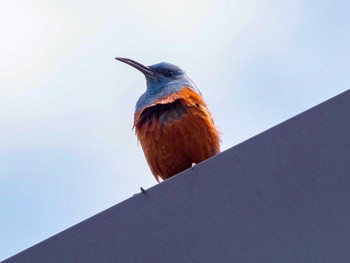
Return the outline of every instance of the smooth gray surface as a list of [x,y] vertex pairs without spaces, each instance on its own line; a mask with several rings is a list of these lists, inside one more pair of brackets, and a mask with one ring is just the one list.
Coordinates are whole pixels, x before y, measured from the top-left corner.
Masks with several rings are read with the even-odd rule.
[[139,194],[4,261],[8,263],[13,262],[53,263],[72,262],[315,262],[350,262],[350,91],[346,92],[256,136],[189,170],[148,190],[145,195]]

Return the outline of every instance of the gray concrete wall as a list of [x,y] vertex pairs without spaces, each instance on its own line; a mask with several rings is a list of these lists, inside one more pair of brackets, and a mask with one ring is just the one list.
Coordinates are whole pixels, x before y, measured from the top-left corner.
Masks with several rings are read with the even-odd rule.
[[56,235],[10,258],[4,262],[52,263],[73,262],[277,262],[350,262],[350,90],[266,131],[179,175],[147,190],[145,194],[139,194]]

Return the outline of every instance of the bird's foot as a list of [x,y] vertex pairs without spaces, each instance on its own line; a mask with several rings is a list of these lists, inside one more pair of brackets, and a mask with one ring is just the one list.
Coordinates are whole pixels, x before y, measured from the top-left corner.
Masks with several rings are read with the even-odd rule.
[[[144,194],[146,194],[146,190],[142,187],[140,187],[140,190],[142,194],[146,195]],[[135,194],[132,195],[135,196],[141,193],[135,193]]]
[[141,192],[144,194],[146,194],[146,190],[142,187],[140,187]]

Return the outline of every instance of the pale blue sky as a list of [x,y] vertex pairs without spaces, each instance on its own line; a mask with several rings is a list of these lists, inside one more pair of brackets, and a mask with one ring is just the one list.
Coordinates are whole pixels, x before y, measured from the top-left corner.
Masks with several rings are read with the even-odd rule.
[[337,94],[350,88],[350,1],[255,1],[249,0],[223,1],[166,1],[154,0],[142,1],[0,0],[0,7],[0,254],[0,261],[133,195],[142,186],[146,188],[157,184],[149,170],[132,129],[134,104],[145,88],[143,75],[130,67],[114,60],[116,56],[129,57],[147,65],[165,61],[181,66],[202,91],[222,135],[222,150],[227,149]]

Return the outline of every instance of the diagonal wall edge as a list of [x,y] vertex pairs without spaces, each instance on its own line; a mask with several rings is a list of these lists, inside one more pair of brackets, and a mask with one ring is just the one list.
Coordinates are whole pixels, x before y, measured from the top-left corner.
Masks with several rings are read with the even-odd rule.
[[147,190],[145,195],[139,194],[96,215],[4,261],[4,263],[17,262],[35,263],[48,262],[231,262],[350,262],[350,90],[349,90],[278,125],[170,179]]

